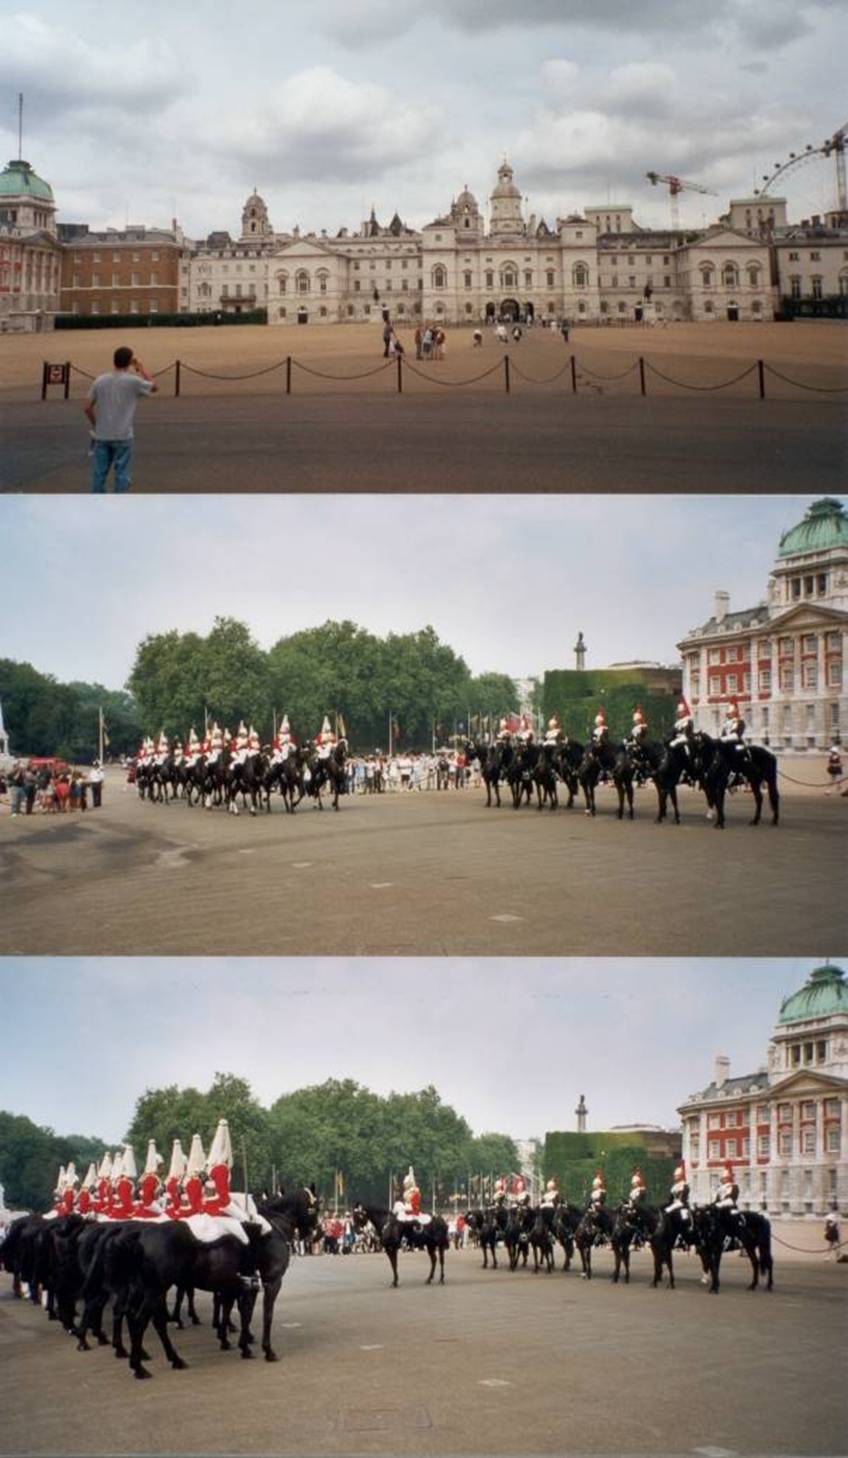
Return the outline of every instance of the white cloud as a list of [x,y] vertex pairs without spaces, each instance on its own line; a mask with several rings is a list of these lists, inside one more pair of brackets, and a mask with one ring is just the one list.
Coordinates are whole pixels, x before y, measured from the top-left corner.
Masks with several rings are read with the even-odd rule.
[[149,112],[167,105],[188,86],[187,67],[162,38],[142,35],[121,44],[88,41],[62,24],[46,21],[31,12],[18,12],[3,19],[0,49],[0,88],[24,92],[28,111],[40,122],[69,115],[82,107],[87,110],[114,107],[129,125],[139,112]]
[[424,149],[439,144],[443,117],[436,105],[402,102],[392,90],[369,82],[352,82],[325,66],[317,66],[292,76],[264,93],[254,105],[241,112],[237,131],[225,117],[210,130],[205,126],[198,140],[232,158],[261,162],[271,180],[320,178],[326,181],[374,180],[384,171],[417,158]]

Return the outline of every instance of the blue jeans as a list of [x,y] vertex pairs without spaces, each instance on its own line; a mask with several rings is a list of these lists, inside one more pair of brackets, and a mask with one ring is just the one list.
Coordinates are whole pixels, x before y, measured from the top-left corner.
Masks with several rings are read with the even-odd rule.
[[133,444],[132,440],[95,440],[92,458],[91,489],[92,493],[105,493],[110,470],[114,465],[114,489],[116,493],[128,492],[131,484],[130,471]]

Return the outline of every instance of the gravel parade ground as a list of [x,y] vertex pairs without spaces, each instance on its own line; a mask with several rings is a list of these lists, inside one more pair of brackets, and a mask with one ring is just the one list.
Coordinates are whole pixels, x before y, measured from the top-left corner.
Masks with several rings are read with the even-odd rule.
[[[752,799],[739,791],[728,798],[727,829],[719,832],[705,818],[702,794],[681,790],[682,825],[655,825],[656,795],[652,785],[637,792],[635,822],[617,822],[614,791],[601,788],[594,822],[577,806],[556,811],[486,807],[483,789],[342,797],[338,814],[304,801],[294,816],[287,816],[277,795],[269,817],[142,802],[117,769],[108,776],[102,810],[67,815],[0,817],[0,873],[6,894],[0,944],[3,954],[156,955],[423,955],[810,956],[811,946],[845,945],[845,899],[834,894],[833,874],[844,853],[846,800],[782,781],[782,825],[749,827]],[[786,774],[813,785],[825,777],[819,762],[780,763]]]
[[711,1297],[700,1283],[696,1256],[676,1255],[677,1290],[649,1289],[650,1261],[644,1252],[634,1256],[630,1286],[611,1284],[609,1253],[596,1251],[591,1284],[576,1274],[482,1269],[478,1251],[447,1254],[445,1287],[423,1285],[429,1264],[425,1255],[401,1256],[399,1289],[388,1288],[389,1265],[383,1254],[296,1259],[275,1308],[274,1345],[281,1359],[276,1366],[218,1351],[209,1326],[210,1298],[197,1294],[203,1326],[171,1333],[189,1371],[172,1371],[152,1329],[146,1340],[154,1381],[136,1383],[107,1347],[78,1354],[73,1340],[31,1303],[12,1300],[9,1277],[0,1276],[0,1453],[143,1453],[424,1454],[691,1454],[698,1458],[733,1458],[740,1454],[844,1454],[848,1433],[844,1377],[847,1266],[789,1256],[775,1244],[775,1289],[747,1292],[750,1266],[733,1253],[723,1258],[721,1294]]
[[[79,408],[92,376],[108,368],[115,345],[128,341],[159,380],[160,395],[138,407],[133,491],[142,492],[629,490],[840,490],[848,472],[848,438],[844,426],[848,379],[848,332],[837,324],[677,324],[664,328],[576,328],[567,345],[555,331],[535,327],[505,350],[487,329],[481,349],[472,348],[470,328],[449,329],[444,361],[416,362],[411,328],[400,327],[408,364],[398,396],[396,363],[383,360],[378,325],[307,327],[229,326],[118,331],[72,331],[0,339],[0,491],[83,492],[88,491],[88,428]],[[54,389],[46,404],[39,400],[43,357],[74,363],[70,401]],[[758,359],[766,361],[766,400],[758,399],[757,369],[720,390]],[[645,356],[647,399],[640,398],[638,356]],[[291,397],[285,394],[285,357],[293,357]],[[176,358],[182,359],[179,400],[174,398]],[[510,395],[505,394],[504,355],[510,358]],[[574,353],[578,394],[572,394],[570,355]]]

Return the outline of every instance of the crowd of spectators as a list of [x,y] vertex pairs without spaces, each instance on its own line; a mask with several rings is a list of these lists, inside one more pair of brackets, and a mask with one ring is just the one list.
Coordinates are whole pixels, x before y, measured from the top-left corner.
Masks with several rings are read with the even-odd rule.
[[480,785],[480,771],[477,761],[469,763],[462,751],[445,750],[432,753],[400,753],[389,756],[379,751],[363,756],[352,756],[346,763],[347,784],[348,792],[367,794],[475,788]]
[[89,770],[84,771],[52,762],[39,762],[15,760],[10,770],[0,773],[0,799],[7,799],[12,816],[55,813],[71,813],[101,808],[104,775],[99,761],[95,760]]

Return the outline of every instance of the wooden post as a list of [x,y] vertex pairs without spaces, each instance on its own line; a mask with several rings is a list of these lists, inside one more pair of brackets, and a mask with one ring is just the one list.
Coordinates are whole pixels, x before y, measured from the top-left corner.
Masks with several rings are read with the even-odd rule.
[[762,359],[757,360],[758,373],[759,399],[765,399],[765,384],[764,363]]
[[70,381],[71,375],[71,362],[67,361],[65,365],[64,399],[65,397],[66,401],[69,397]]
[[397,358],[397,393],[400,394],[403,392],[402,376],[402,356],[398,355]]
[[175,398],[180,396],[181,388],[181,362],[178,358],[175,363]]
[[48,361],[43,361],[42,378],[42,383],[41,398],[43,402],[46,399],[49,369]]
[[509,356],[505,354],[504,359],[505,393],[510,394],[510,367]]
[[644,358],[640,355],[639,360],[640,388],[641,395],[646,396],[646,388],[645,365]]
[[286,359],[286,394],[291,395],[292,364],[292,359],[290,355]]
[[572,390],[573,395],[577,395],[578,389],[575,355],[572,353],[570,357],[570,363]]

